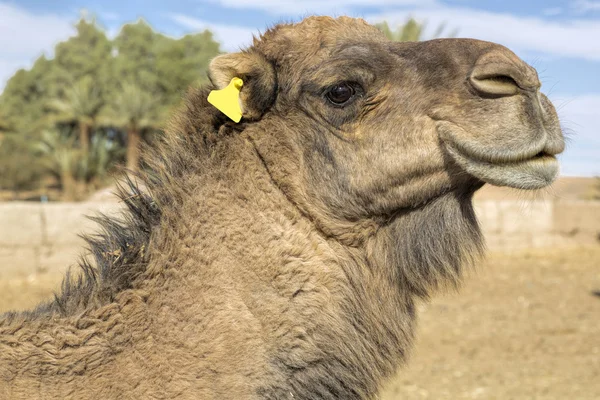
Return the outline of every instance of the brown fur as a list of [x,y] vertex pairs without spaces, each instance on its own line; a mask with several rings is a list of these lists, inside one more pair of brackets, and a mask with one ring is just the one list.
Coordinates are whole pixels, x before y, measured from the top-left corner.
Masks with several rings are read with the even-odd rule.
[[[0,320],[0,399],[138,399],[145,398],[216,399],[373,399],[381,385],[405,361],[413,339],[416,301],[442,286],[458,284],[462,269],[476,260],[483,246],[470,198],[485,181],[517,187],[540,187],[553,179],[554,155],[562,150],[563,140],[553,106],[539,93],[536,72],[503,47],[491,43],[461,39],[399,44],[390,42],[360,19],[314,17],[294,25],[280,25],[268,31],[247,50],[215,59],[210,74],[214,86],[221,87],[236,75],[245,80],[241,99],[246,118],[234,125],[205,101],[210,87],[192,91],[165,135],[164,143],[148,157],[149,171],[140,177],[147,188],[142,194],[132,182],[122,195],[128,207],[121,222],[109,217],[100,218],[101,234],[88,238],[94,263],[83,262],[82,278],[67,278],[57,299],[30,312],[5,314]],[[328,89],[344,80],[355,85],[355,98],[341,107],[327,100]]]

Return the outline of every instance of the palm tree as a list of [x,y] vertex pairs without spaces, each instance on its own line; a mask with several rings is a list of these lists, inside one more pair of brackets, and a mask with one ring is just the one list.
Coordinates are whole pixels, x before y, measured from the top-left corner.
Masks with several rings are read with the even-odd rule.
[[75,137],[66,129],[53,128],[43,131],[40,140],[34,143],[36,149],[42,156],[40,164],[60,181],[64,200],[78,200],[84,197],[89,190],[101,185],[108,177],[115,164],[122,157],[122,149],[113,142],[109,141],[105,136],[95,135],[91,140],[89,152],[84,155],[83,150],[74,146]]
[[72,123],[77,125],[79,130],[79,141],[83,154],[89,153],[90,133],[95,124],[96,119],[105,104],[101,92],[91,76],[86,75],[66,90],[63,98],[56,98],[51,100],[48,105],[50,109],[56,112],[52,118],[54,122],[61,123]]
[[56,129],[42,131],[41,139],[37,144],[37,149],[43,156],[41,162],[46,169],[58,178],[62,188],[62,195],[64,200],[72,201],[80,197],[81,188],[77,181],[77,166],[81,161],[83,149],[78,149],[74,147],[74,137]]
[[138,85],[131,83],[123,83],[120,87],[119,91],[113,98],[109,107],[103,117],[103,123],[126,131],[127,135],[126,166],[130,171],[138,171],[140,160],[140,146],[142,139],[142,132],[146,130],[157,129],[161,126],[162,118],[161,102],[159,96],[143,89]]
[[[422,36],[426,25],[425,23],[421,24],[417,22],[414,18],[410,18],[404,25],[398,26],[396,30],[393,32],[386,21],[374,25],[385,34],[387,38],[393,41],[405,42],[408,41],[418,41],[423,40]],[[445,28],[445,24],[441,24],[434,33],[433,38],[441,37]],[[449,37],[455,37],[458,31],[455,30],[444,36]]]

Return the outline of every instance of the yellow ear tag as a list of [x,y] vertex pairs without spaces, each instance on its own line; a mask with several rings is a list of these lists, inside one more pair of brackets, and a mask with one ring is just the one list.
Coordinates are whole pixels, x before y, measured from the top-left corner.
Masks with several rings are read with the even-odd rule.
[[210,91],[207,101],[215,107],[236,123],[240,121],[242,117],[242,112],[240,107],[239,98],[241,88],[243,85],[242,79],[234,77],[228,86],[223,89]]

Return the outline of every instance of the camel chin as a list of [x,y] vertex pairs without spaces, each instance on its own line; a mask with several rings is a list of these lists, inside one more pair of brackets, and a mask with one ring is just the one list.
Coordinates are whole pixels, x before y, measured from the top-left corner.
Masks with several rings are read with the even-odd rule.
[[504,162],[477,160],[464,155],[453,146],[449,145],[447,148],[448,152],[457,164],[469,174],[486,183],[497,186],[504,186],[519,189],[533,190],[543,188],[551,184],[557,178],[559,171],[559,164],[557,158],[552,155],[541,153],[533,157],[517,161]]

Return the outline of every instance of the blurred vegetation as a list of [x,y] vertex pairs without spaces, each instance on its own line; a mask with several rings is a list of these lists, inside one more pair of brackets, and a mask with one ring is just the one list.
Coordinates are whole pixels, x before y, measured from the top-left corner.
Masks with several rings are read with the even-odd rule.
[[3,190],[11,192],[11,196],[16,198],[19,191],[30,190],[36,188],[41,178],[44,174],[43,166],[38,161],[35,151],[30,144],[32,141],[28,135],[5,134],[0,143],[0,168],[2,172],[0,174],[0,186]]
[[[53,58],[40,56],[29,70],[21,69],[12,76],[0,97],[0,193],[0,199],[15,198],[23,191],[36,192],[38,196],[59,193],[51,196],[67,200],[82,200],[93,191],[111,182],[112,175],[121,171],[124,164],[131,170],[138,170],[140,163],[139,145],[144,141],[149,142],[159,133],[167,117],[191,85],[200,85],[206,80],[208,64],[212,58],[220,53],[220,47],[209,30],[175,39],[155,32],[149,24],[141,19],[123,26],[115,38],[109,39],[104,29],[92,18],[83,17],[75,24],[76,34],[67,40],[56,45]],[[377,26],[392,40],[420,40],[425,26],[412,19],[393,31],[386,22]],[[440,36],[445,27],[441,26],[435,34]]]
[[62,200],[80,200],[97,188],[110,182],[110,175],[118,171],[125,162],[130,170],[137,170],[139,163],[139,143],[159,134],[166,117],[177,104],[189,86],[203,84],[210,59],[220,53],[220,47],[209,31],[174,39],[156,32],[143,19],[124,25],[112,41],[94,19],[82,18],[76,24],[76,35],[56,45],[53,58],[39,57],[30,69],[17,71],[7,83],[0,100],[0,191],[18,191],[38,189],[42,195],[53,186],[60,188]]
[[[387,21],[380,23],[374,25],[385,34],[387,38],[393,41],[403,42],[424,40],[423,35],[427,23],[419,23],[413,18],[409,18],[405,24],[397,26],[395,30],[391,29]],[[446,26],[445,24],[441,24],[435,31],[432,38],[445,37],[455,37],[459,31],[456,29],[448,33],[444,33]]]

